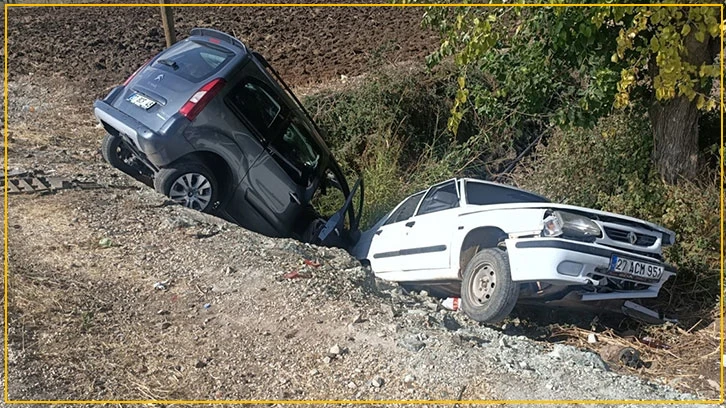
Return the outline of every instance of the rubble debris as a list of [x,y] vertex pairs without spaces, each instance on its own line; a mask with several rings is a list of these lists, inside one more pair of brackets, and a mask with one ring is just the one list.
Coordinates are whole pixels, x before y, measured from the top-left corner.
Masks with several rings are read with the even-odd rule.
[[441,306],[447,310],[456,311],[459,309],[460,305],[460,298],[456,298],[450,297],[441,301]]
[[164,281],[157,282],[152,286],[157,290],[167,290],[170,283],[169,279]]
[[310,266],[316,268],[321,266],[321,263],[307,259],[304,259],[303,261],[304,265]]
[[639,368],[644,364],[640,358],[640,352],[632,347],[626,347],[621,349],[618,353],[618,361],[619,361],[626,366],[633,368]]

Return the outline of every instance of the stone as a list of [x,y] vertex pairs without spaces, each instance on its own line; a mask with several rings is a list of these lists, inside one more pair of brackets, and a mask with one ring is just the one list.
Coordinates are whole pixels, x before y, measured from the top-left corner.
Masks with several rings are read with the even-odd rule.
[[413,352],[417,352],[424,348],[426,345],[424,342],[414,337],[406,337],[399,341],[398,345],[405,349]]
[[340,355],[342,351],[340,347],[336,344],[329,349],[329,353],[333,355]]
[[379,388],[383,386],[384,382],[384,381],[381,377],[377,376],[371,380],[371,385],[376,388]]

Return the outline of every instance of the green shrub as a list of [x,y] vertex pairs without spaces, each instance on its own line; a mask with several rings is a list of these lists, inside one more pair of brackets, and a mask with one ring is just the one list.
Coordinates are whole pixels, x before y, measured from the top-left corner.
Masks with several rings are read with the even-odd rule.
[[443,68],[434,72],[421,70],[391,71],[377,69],[358,87],[343,90],[318,92],[303,98],[303,103],[326,134],[327,142],[344,171],[349,174],[361,174],[365,182],[365,202],[362,227],[370,226],[406,196],[437,182],[461,173],[481,155],[479,128],[474,117],[467,117],[456,137],[446,129],[446,122],[451,106],[451,97],[455,91],[454,77]]

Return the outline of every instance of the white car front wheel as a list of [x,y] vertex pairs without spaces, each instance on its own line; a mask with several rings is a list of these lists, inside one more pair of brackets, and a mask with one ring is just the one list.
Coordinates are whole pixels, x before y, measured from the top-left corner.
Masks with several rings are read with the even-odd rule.
[[519,285],[512,281],[507,252],[497,248],[488,248],[480,251],[470,260],[464,273],[461,290],[462,309],[471,319],[485,323],[495,323],[504,319],[512,310],[516,304],[519,292]]

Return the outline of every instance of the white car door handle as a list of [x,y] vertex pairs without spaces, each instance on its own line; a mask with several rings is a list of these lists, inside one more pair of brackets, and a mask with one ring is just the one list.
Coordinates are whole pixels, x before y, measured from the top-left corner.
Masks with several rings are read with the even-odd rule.
[[407,227],[412,227],[415,223],[415,221],[411,221],[409,222],[408,222],[404,225]]

